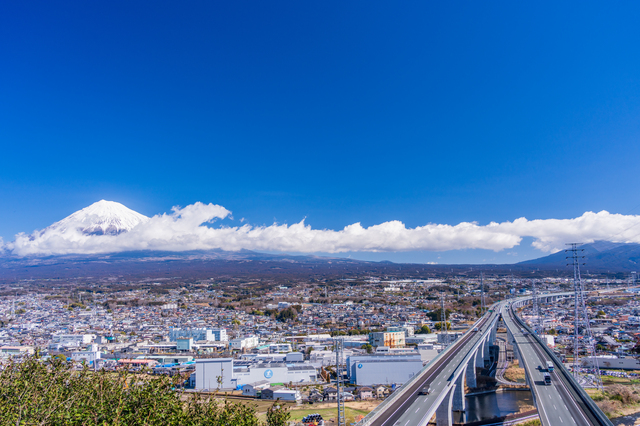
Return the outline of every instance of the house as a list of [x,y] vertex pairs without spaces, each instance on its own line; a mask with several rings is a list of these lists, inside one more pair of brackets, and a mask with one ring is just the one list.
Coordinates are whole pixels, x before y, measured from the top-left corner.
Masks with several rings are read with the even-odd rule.
[[374,393],[376,398],[385,398],[389,393],[389,389],[383,386],[378,386],[374,388]]
[[361,400],[372,399],[373,397],[373,389],[365,386],[366,387],[362,387],[357,390],[357,397]]
[[323,401],[324,398],[321,392],[316,389],[312,389],[309,393],[308,400],[310,403],[315,402],[319,402]]
[[275,387],[266,388],[261,391],[260,399],[264,399],[271,400],[275,399],[274,396],[274,392],[278,391],[279,390],[285,389],[284,386],[273,386]]
[[329,387],[324,390],[324,400],[327,401],[333,401],[337,400],[337,389],[333,387]]
[[268,380],[262,380],[260,381],[247,384],[242,386],[242,395],[245,396],[258,397],[261,393],[261,391],[270,387],[270,384]]

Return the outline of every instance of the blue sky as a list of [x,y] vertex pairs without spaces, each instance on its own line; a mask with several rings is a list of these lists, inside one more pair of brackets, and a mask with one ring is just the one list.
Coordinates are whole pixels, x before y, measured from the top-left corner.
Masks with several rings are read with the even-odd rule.
[[[640,4],[567,3],[373,2],[113,2],[103,3],[72,1],[61,4],[46,2],[4,2],[0,7],[0,130],[0,236],[8,243],[16,234],[42,228],[100,199],[115,200],[148,216],[200,202],[219,204],[233,213],[219,223],[237,227],[240,218],[255,226],[302,221],[316,229],[339,230],[358,221],[365,227],[397,220],[412,228],[430,223],[455,225],[470,220],[482,225],[518,219],[571,219],[590,211],[637,215],[640,211],[638,164],[640,142]],[[517,247],[496,252],[482,249],[339,254],[368,259],[443,263],[523,260],[542,255],[526,237]]]

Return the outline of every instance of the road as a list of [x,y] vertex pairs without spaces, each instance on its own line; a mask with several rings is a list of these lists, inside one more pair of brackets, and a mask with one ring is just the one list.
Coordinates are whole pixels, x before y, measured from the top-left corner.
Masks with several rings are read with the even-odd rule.
[[[377,418],[369,424],[376,426],[409,426],[424,425],[430,420],[426,418],[427,413],[447,386],[450,377],[484,333],[491,325],[497,314],[495,311],[490,313],[479,326],[479,332],[468,331],[449,349],[447,354],[437,361],[432,367],[427,369],[422,379],[416,381],[404,395],[392,404]],[[426,386],[431,386],[432,392],[428,395],[419,395],[420,390]]]
[[503,320],[513,335],[526,371],[532,391],[536,400],[540,419],[544,426],[588,426],[601,424],[592,419],[590,412],[571,391],[569,386],[561,378],[558,372],[550,373],[552,380],[551,385],[545,385],[543,375],[546,371],[546,363],[551,360],[539,346],[536,340],[527,332],[520,327],[512,316],[511,310],[503,309]]

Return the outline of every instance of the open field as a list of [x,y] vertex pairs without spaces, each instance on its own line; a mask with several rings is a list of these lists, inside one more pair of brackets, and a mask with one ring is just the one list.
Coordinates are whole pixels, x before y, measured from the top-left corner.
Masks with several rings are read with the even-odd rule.
[[524,368],[519,367],[519,362],[516,360],[509,365],[509,366],[505,371],[503,375],[504,379],[505,379],[511,382],[521,383],[525,383],[525,372]]

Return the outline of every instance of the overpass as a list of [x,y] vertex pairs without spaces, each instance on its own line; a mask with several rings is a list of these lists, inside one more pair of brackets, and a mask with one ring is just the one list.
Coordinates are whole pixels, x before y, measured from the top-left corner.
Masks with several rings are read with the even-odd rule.
[[[499,312],[495,311],[499,305],[495,303],[483,317],[479,320],[461,337],[443,351],[392,395],[357,424],[359,426],[407,426],[426,425],[435,413],[438,426],[452,425],[453,411],[465,411],[465,384],[471,388],[476,388],[476,367],[483,368],[492,362],[489,347],[495,341]],[[420,391],[429,386],[432,391],[427,395],[422,395]]]
[[[515,300],[503,308],[503,319],[507,328],[507,334],[508,342],[514,347],[514,354],[525,371],[526,382],[530,387],[542,426],[573,426],[612,425],[612,423],[587,394],[548,346],[534,332],[529,326],[516,315],[515,309],[531,302],[533,297],[526,297]],[[556,294],[538,296],[543,302],[552,303],[567,297],[573,297],[573,293],[556,293]],[[551,385],[546,385],[544,381],[544,373],[548,371],[546,366],[549,361],[553,364],[555,370],[551,374]]]
[[[502,317],[507,325],[508,338],[525,369],[527,381],[532,390],[535,404],[539,411],[542,424],[546,426],[595,425],[613,425],[606,417],[545,344],[518,318],[513,309],[531,302],[530,297],[517,299],[512,302],[504,301],[492,305],[488,312],[480,319],[459,339],[443,351],[419,372],[359,422],[357,426],[426,426],[435,413],[437,426],[452,426],[453,411],[465,411],[465,385],[470,388],[477,387],[476,368],[483,368],[492,362],[489,348],[495,341],[498,321]],[[556,368],[551,387],[541,384],[543,372],[536,368],[546,365],[547,360],[553,361]],[[551,302],[559,300],[574,293],[558,293],[538,296],[540,300]],[[432,388],[428,395],[421,394],[421,390],[428,387]]]

